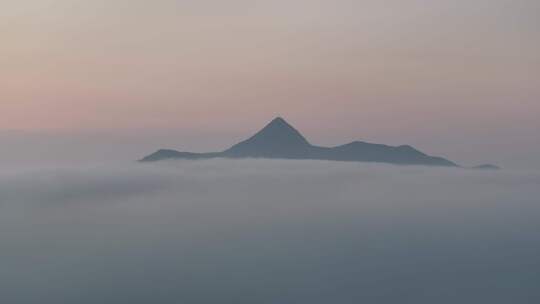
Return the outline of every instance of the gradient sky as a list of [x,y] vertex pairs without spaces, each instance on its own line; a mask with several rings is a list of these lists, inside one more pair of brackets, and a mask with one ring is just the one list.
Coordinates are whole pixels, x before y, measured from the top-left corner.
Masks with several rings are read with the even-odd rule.
[[454,160],[467,162],[486,161],[524,165],[533,162],[540,163],[540,69],[540,0],[456,0],[452,1],[404,0],[275,0],[271,1],[239,0],[226,1],[136,0],[3,0],[0,9],[0,130],[24,130],[28,132],[69,133],[99,132],[109,134],[154,134],[176,129],[177,141],[169,145],[190,144],[194,150],[223,148],[222,143],[245,137],[276,115],[284,116],[316,144],[337,144],[356,139],[393,144],[409,143],[433,154],[442,154]]

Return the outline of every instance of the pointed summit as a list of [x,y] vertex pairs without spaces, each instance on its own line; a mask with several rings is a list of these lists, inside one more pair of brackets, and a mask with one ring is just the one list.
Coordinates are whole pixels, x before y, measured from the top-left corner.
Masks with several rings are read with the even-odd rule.
[[252,139],[255,138],[265,137],[270,140],[281,141],[282,144],[288,143],[293,145],[296,141],[296,144],[304,145],[309,144],[303,135],[281,117],[276,117],[261,130],[252,137]]
[[282,125],[287,126],[292,128],[292,126],[286,122],[283,118],[278,116],[279,117],[274,118],[271,122],[267,124],[267,126],[274,125]]
[[267,124],[264,128],[248,139],[232,147],[224,152],[228,155],[238,157],[248,155],[252,157],[263,157],[272,155],[277,156],[289,156],[288,158],[294,157],[295,155],[299,156],[307,150],[310,146],[309,142],[293,127],[282,118],[278,117]]

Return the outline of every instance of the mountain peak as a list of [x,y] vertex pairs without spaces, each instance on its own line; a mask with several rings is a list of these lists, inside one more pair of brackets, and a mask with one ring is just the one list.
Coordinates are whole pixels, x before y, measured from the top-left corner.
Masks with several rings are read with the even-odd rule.
[[275,117],[269,124],[282,124],[289,125],[282,117],[278,116],[279,117]]
[[269,128],[272,129],[280,129],[284,131],[293,131],[298,132],[297,130],[284,119],[281,117],[276,117],[267,124],[261,131]]
[[309,144],[302,134],[291,125],[287,122],[281,117],[276,117],[262,129],[249,139],[247,140],[259,140],[272,141],[281,144],[295,144],[304,145]]
[[267,129],[273,129],[280,130],[284,132],[291,132],[300,134],[297,130],[284,119],[281,117],[276,117],[265,126],[261,131],[263,131]]
[[224,152],[235,155],[242,155],[246,154],[263,156],[268,153],[279,154],[277,155],[299,154],[305,152],[306,149],[311,146],[304,136],[282,118],[280,117],[276,117],[263,128],[250,138],[232,147]]

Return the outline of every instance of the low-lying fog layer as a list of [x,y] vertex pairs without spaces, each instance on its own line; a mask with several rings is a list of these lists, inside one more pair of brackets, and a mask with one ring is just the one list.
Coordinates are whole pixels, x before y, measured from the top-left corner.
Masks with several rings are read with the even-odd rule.
[[68,167],[61,169],[11,170],[0,174],[0,302],[13,304],[24,303],[303,303],[438,303],[540,303],[540,174],[500,171],[480,171],[313,161],[207,160],[118,166]]

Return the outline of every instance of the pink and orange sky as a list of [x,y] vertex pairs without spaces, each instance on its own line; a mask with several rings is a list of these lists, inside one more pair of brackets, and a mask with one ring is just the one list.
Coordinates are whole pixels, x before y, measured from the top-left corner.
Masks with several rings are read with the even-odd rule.
[[467,0],[444,1],[412,0],[334,0],[215,1],[131,0],[6,0],[0,6],[0,130],[23,130],[28,132],[138,134],[143,130],[150,135],[177,129],[177,141],[169,145],[190,144],[194,150],[220,148],[209,143],[215,133],[216,145],[244,137],[278,114],[284,116],[316,144],[336,144],[356,139],[393,144],[409,143],[427,151],[467,162],[483,157],[486,161],[520,163],[540,160],[540,92],[540,2],[535,0]]

